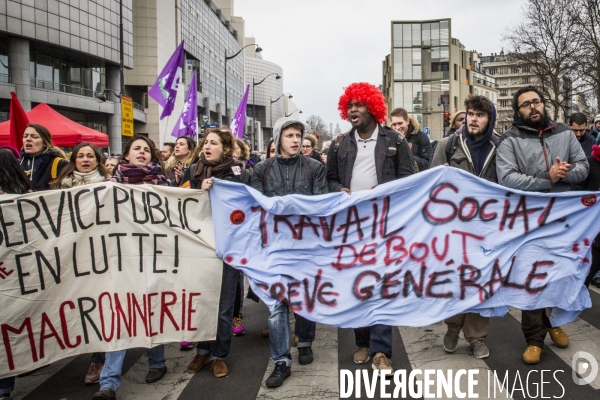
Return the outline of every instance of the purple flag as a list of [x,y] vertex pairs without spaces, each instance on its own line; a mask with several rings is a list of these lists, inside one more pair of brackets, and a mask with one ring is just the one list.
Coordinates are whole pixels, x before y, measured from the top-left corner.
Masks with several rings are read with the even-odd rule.
[[190,84],[187,97],[181,114],[175,126],[171,135],[178,138],[184,136],[195,138],[198,132],[198,113],[197,90],[197,71],[194,71],[193,77]]
[[235,115],[231,123],[230,128],[233,133],[235,137],[242,139],[243,138],[245,122],[247,104],[248,100],[249,87],[249,83],[246,88],[245,93],[239,105]]
[[156,81],[148,93],[150,97],[151,97],[161,105],[163,109],[160,119],[170,115],[173,111],[178,85],[181,79],[184,60],[184,42],[182,41],[173,54],[159,75]]

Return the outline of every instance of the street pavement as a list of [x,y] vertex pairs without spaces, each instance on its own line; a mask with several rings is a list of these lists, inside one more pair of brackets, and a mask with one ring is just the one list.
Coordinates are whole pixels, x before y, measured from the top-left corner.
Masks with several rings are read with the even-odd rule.
[[[162,380],[152,385],[146,384],[144,380],[148,368],[143,349],[129,349],[123,367],[123,383],[117,395],[119,400],[274,399],[338,399],[349,388],[340,388],[340,370],[348,370],[355,376],[355,371],[364,370],[371,376],[371,363],[359,365],[353,363],[354,335],[352,329],[338,329],[319,324],[317,328],[317,337],[313,345],[315,359],[312,364],[302,366],[297,363],[297,349],[292,349],[293,364],[292,375],[280,388],[269,389],[263,384],[274,366],[269,356],[269,341],[260,336],[268,317],[266,306],[246,300],[244,307],[246,335],[233,338],[228,363],[231,372],[225,378],[215,378],[208,364],[196,374],[187,373],[187,365],[193,359],[194,351],[180,351],[178,344],[169,344],[166,349],[168,372]],[[518,399],[543,398],[559,398],[571,400],[600,399],[600,373],[590,384],[576,385],[572,376],[572,358],[577,351],[585,351],[600,362],[600,289],[590,288],[593,307],[583,312],[577,320],[563,328],[570,338],[570,346],[565,349],[557,348],[547,337],[541,363],[534,365],[525,365],[520,358],[526,346],[520,328],[520,311],[512,309],[505,317],[492,319],[489,335],[485,342],[490,350],[490,356],[482,360],[475,359],[470,353],[468,343],[461,337],[457,351],[451,355],[445,352],[441,343],[446,330],[444,323],[422,328],[394,328],[392,361],[395,370],[406,370],[407,375],[413,370],[436,369],[445,374],[463,369],[478,370],[473,391],[479,398]],[[30,376],[17,379],[13,395],[13,400],[68,400],[91,399],[99,385],[85,386],[83,382],[90,360],[90,354],[62,360],[39,370]],[[393,383],[382,393],[378,382],[373,394],[367,394],[370,384],[360,383],[360,395],[355,388],[348,398],[386,398],[386,393],[392,396],[395,387]],[[467,379],[464,375],[459,382],[461,392],[467,392]],[[459,398],[455,390],[455,395],[435,398]],[[431,391],[435,396],[437,386],[433,384]]]

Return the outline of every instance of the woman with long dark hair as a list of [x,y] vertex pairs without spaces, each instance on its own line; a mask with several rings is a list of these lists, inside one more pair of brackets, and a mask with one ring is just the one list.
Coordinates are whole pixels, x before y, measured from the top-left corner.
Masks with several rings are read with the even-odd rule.
[[[119,164],[112,177],[108,181],[134,185],[149,184],[169,186],[171,182],[164,176],[162,161],[153,141],[144,136],[136,135],[127,142]],[[106,359],[100,377],[100,391],[94,395],[93,400],[101,400],[114,399],[121,382],[121,372],[126,350],[106,352]],[[146,383],[152,383],[158,381],[163,377],[167,370],[165,362],[164,345],[159,345],[146,351],[149,364],[149,371],[146,377]]]
[[62,158],[53,145],[49,130],[43,126],[38,124],[28,124],[23,135],[23,149],[21,152],[21,166],[27,176],[29,177],[33,191],[42,191],[50,189],[50,181],[57,178],[62,169],[68,165],[68,161]]
[[[31,191],[31,185],[29,180],[21,168],[18,160],[20,156],[19,152],[13,147],[8,145],[0,146],[0,195],[7,194],[24,194]],[[15,376],[0,379],[0,398],[10,398],[10,394],[15,382]]]
[[111,175],[107,170],[105,166],[101,161],[102,157],[99,149],[89,143],[86,142],[76,145],[70,157],[69,164],[61,171],[56,180],[51,182],[51,189],[61,189],[70,188],[83,185],[103,182]]
[[[207,132],[202,152],[197,163],[191,165],[189,169],[184,173],[182,186],[205,190],[211,190],[214,178],[249,184],[250,180],[250,175],[247,170],[243,168],[242,164],[233,159],[233,149],[235,139],[231,131],[224,129],[212,129]],[[211,360],[211,368],[216,377],[225,377],[229,372],[226,362],[226,358],[229,352],[231,343],[234,308],[240,304],[235,304],[236,288],[240,272],[223,261],[223,270],[216,340],[208,342],[199,342],[196,347],[197,354],[188,366],[188,371],[194,373],[200,370],[207,362]]]

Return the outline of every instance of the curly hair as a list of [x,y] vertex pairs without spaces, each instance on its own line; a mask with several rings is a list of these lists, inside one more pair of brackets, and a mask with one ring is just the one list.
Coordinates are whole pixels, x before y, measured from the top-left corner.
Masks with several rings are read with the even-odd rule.
[[348,104],[351,100],[355,100],[367,106],[369,112],[378,123],[384,123],[386,119],[387,109],[382,92],[375,86],[371,84],[363,82],[358,83],[354,83],[347,87],[344,93],[340,98],[338,105],[338,109],[342,119],[347,120],[347,108]]

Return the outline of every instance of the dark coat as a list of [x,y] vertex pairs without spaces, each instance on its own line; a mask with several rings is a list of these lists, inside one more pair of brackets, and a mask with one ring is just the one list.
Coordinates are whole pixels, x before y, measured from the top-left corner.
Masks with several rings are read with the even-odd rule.
[[[437,145],[431,164],[431,168],[447,164],[452,167],[460,169],[475,175],[475,170],[472,159],[467,146],[465,138],[463,134],[464,130],[464,125],[452,136],[443,138]],[[496,168],[496,149],[499,142],[499,138],[495,133],[492,137],[492,147],[486,158],[486,161],[479,176],[480,177],[494,183],[498,183]],[[454,150],[448,149],[454,143]],[[447,159],[451,153],[450,160]]]
[[[389,128],[379,125],[379,132],[375,149],[375,160],[378,185],[411,175],[415,172],[413,166],[413,157],[406,140],[398,140],[398,132]],[[348,133],[343,135],[340,142],[336,139],[330,146],[327,157],[327,179],[330,192],[339,192],[343,188],[349,189],[351,184],[353,167],[357,156],[357,145],[354,128]]]
[[251,180],[251,186],[263,194],[268,197],[281,196],[292,194],[313,195],[324,194],[328,193],[326,174],[325,168],[323,164],[311,158],[302,155],[298,155],[291,158],[284,158],[280,156],[276,156],[265,160],[256,165]]
[[324,163],[320,154],[316,151],[312,151],[311,155],[310,153],[310,158],[315,159],[317,161],[321,162],[323,165]]
[[[590,155],[587,159],[589,166],[589,173],[586,179],[583,181],[572,185],[572,190],[593,191],[595,192],[600,191],[600,162]],[[594,240],[592,245],[595,247],[600,247],[600,234],[598,234]]]
[[57,170],[57,176],[63,168],[69,164],[69,161],[62,159],[58,153],[54,150],[49,150],[34,156],[29,155],[23,151],[21,153],[21,166],[24,171],[31,181],[32,190],[35,192],[48,190],[50,189],[49,182],[54,179],[57,177],[52,178],[51,173],[53,163],[56,158],[60,158]]
[[586,131],[583,136],[579,142],[584,152],[586,157],[590,157],[592,152],[592,146],[597,143],[596,142],[596,141],[590,133]]
[[411,117],[411,122],[408,126],[408,129],[406,135],[406,140],[413,146],[410,146],[414,159],[417,163],[420,172],[428,169],[433,155],[432,146],[428,136],[418,128],[416,121]]
[[[234,174],[233,169],[219,179],[242,183],[248,185],[250,184],[250,173],[240,164],[235,165],[241,170],[239,175]],[[196,167],[196,162],[189,167],[190,168],[185,169],[181,182],[183,183],[190,181],[190,187],[194,189],[201,189],[202,181],[196,177],[192,176],[193,172]]]

